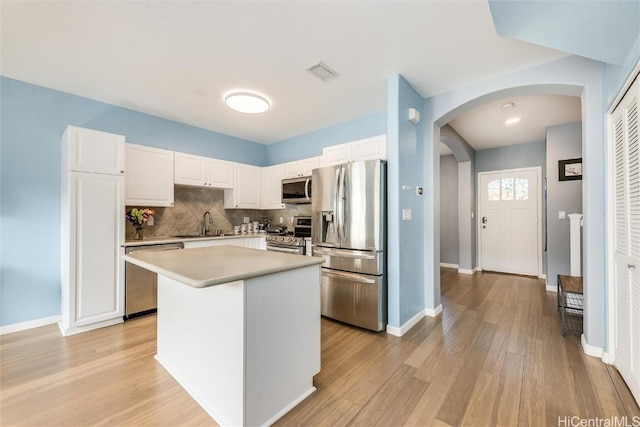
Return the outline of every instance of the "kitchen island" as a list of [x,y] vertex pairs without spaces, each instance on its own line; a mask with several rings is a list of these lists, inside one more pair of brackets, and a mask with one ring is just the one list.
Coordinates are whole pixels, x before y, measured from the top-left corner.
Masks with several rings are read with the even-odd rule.
[[219,425],[270,425],[314,391],[313,376],[320,371],[320,265],[324,259],[230,246],[218,246],[161,252],[140,252],[123,256],[126,261],[158,273],[157,360],[206,411]]

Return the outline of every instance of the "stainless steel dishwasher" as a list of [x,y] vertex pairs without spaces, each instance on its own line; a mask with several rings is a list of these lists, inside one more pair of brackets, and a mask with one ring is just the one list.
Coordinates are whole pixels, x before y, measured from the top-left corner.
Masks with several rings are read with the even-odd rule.
[[[125,320],[135,317],[157,312],[157,274],[148,270],[130,263],[126,261],[125,266]],[[156,251],[179,250],[183,249],[185,245],[181,242],[176,243],[136,246],[125,247],[125,254],[129,254],[140,251]]]

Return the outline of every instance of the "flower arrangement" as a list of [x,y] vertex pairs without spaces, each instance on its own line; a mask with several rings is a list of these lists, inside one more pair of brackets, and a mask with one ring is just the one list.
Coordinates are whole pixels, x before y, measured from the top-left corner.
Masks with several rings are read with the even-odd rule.
[[133,208],[126,212],[126,219],[134,226],[141,226],[148,222],[149,219],[155,215],[155,211],[152,209],[143,209]]
[[142,226],[146,223],[155,215],[155,211],[152,209],[144,209],[132,208],[126,212],[126,220],[134,226],[136,231],[133,239],[140,240],[143,238],[142,231]]

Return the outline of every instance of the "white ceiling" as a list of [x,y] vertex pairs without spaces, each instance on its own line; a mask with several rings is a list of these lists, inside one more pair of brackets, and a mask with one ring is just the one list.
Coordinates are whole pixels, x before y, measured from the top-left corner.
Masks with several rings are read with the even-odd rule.
[[[17,2],[4,0],[1,4],[1,71],[5,76],[265,144],[274,142],[386,110],[387,77],[401,73],[424,98],[488,78],[562,57],[565,53],[496,35],[486,0],[460,1],[287,1],[168,2],[118,1]],[[228,110],[223,103],[224,94],[235,88],[263,92],[272,102],[272,109],[263,115],[247,115]],[[325,84],[303,70],[321,60],[340,74],[339,78]],[[464,136],[463,119],[456,130]]]
[[[579,121],[581,120],[581,101],[579,97],[546,95],[540,96],[513,97],[485,104],[460,115],[448,124],[477,151],[492,148],[544,140],[546,136],[546,127],[555,125]],[[520,122],[511,125],[505,124],[506,120],[520,117]],[[502,109],[501,105],[513,102],[514,107],[508,110]]]

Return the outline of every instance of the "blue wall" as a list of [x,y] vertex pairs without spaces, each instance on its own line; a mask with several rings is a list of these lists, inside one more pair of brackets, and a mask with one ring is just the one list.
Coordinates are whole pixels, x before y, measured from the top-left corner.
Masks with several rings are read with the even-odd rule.
[[605,111],[610,107],[621,90],[624,84],[631,74],[634,68],[640,60],[640,36],[639,34],[623,65],[619,66],[609,64],[605,64],[604,69],[604,100],[605,102],[604,107]]
[[475,157],[476,173],[489,171],[530,167],[538,166],[542,167],[543,177],[545,176],[546,162],[546,145],[545,140],[509,146],[476,151]]
[[326,147],[375,136],[387,133],[386,112],[382,112],[327,128],[278,142],[267,146],[267,161],[269,165],[278,164],[322,155],[322,149]]
[[266,146],[95,101],[0,76],[1,169],[0,210],[0,254],[1,258],[0,283],[0,325],[8,325],[60,314],[60,219],[61,137],[67,124],[126,135],[129,142],[257,165],[266,165]]
[[[417,186],[424,186],[424,139],[422,123],[414,124],[408,120],[408,109],[415,108],[424,117],[424,99],[401,75],[393,75],[388,80],[388,114],[388,177],[387,181],[388,207],[388,246],[387,250],[388,272],[388,322],[390,326],[400,327],[425,308],[424,259],[424,240],[434,238],[425,235],[423,203],[421,197],[416,195],[415,190]],[[407,221],[402,220],[402,209],[412,209],[412,219]],[[403,185],[412,187],[413,191],[401,191]]]

